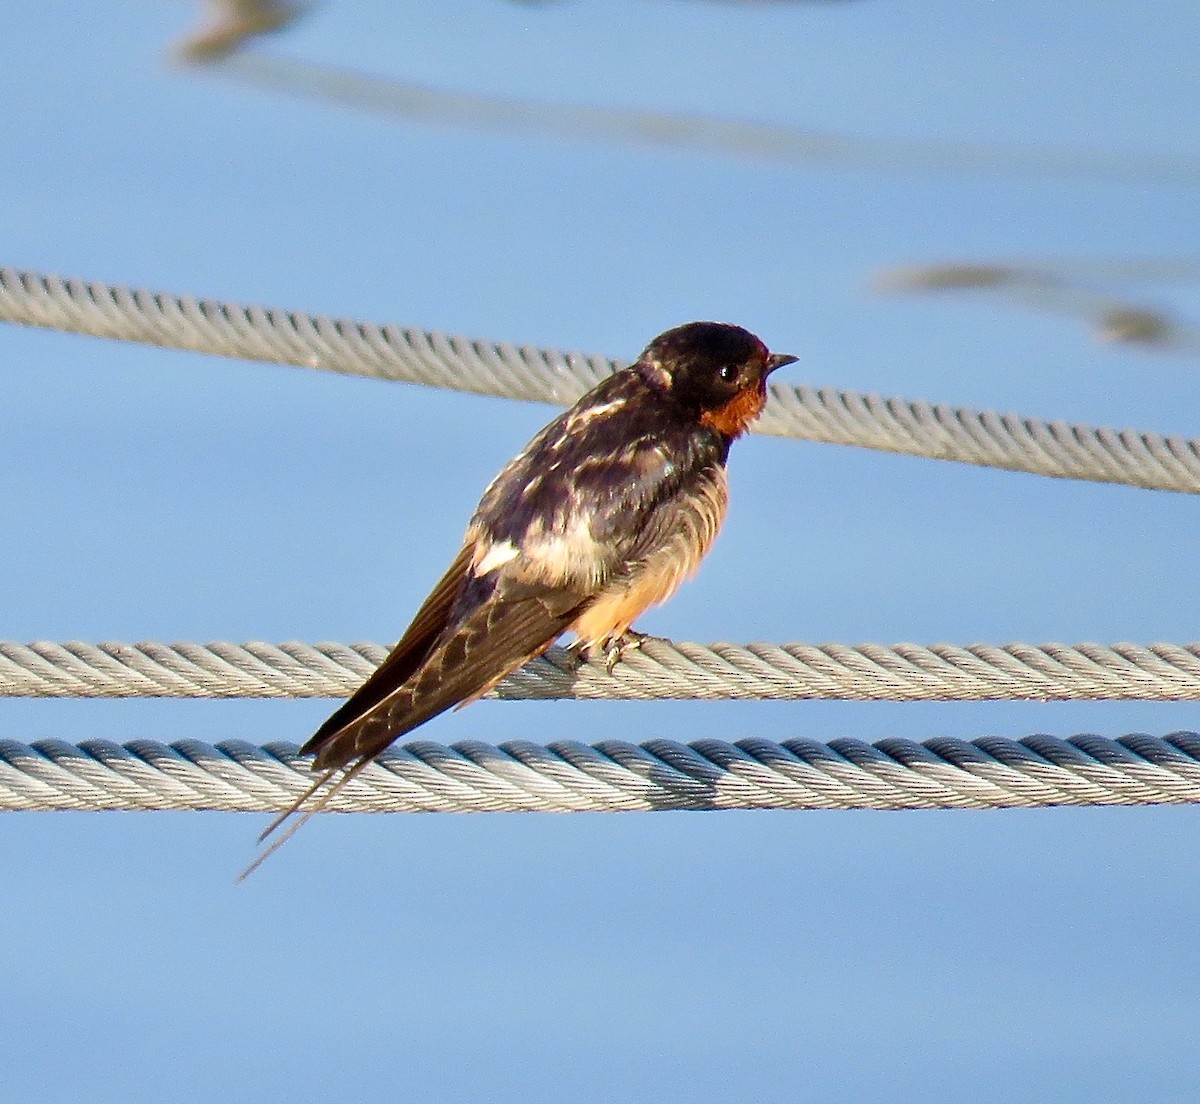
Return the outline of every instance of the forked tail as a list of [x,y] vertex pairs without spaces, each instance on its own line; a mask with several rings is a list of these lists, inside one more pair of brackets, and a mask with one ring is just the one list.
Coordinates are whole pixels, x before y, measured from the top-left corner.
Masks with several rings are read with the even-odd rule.
[[342,777],[332,784],[312,808],[301,811],[302,807],[324,787],[328,785],[335,774],[344,769],[339,766],[330,768],[284,811],[275,817],[258,837],[257,843],[262,844],[291,818],[300,812],[299,818],[292,824],[248,865],[235,879],[235,884],[241,884],[267,860],[295,835],[314,815],[324,810],[328,804],[337,794],[370,760],[364,757],[345,770]]

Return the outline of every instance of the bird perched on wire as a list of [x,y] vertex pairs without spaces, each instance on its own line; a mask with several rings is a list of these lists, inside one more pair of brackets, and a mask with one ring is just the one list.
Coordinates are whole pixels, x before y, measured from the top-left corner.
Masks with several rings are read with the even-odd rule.
[[762,413],[769,374],[797,357],[770,353],[761,340],[740,326],[694,321],[654,338],[635,363],[609,376],[543,429],[488,487],[469,525],[460,551],[385,661],[302,747],[322,777],[263,833],[263,840],[322,789],[324,796],[242,874],[244,878],[324,805],[353,775],[398,738],[450,708],[475,701],[571,629],[579,656],[604,655],[610,671],[624,649],[637,641],[631,625],[643,611],[666,600],[697,567],[718,534],[727,506],[726,462],[731,444]]

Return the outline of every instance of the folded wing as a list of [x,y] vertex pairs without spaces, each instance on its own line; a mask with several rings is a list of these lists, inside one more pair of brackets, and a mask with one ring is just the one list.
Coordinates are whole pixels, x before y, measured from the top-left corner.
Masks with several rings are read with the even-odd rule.
[[456,597],[469,580],[471,558],[468,546],[425,603],[412,626],[374,675],[322,726],[301,751],[316,755],[313,770],[335,769],[372,758],[398,738],[453,706],[467,703],[488,692],[508,674],[541,653],[570,625],[587,598],[556,587],[544,587],[504,577],[495,580],[491,594],[465,612],[455,610]]

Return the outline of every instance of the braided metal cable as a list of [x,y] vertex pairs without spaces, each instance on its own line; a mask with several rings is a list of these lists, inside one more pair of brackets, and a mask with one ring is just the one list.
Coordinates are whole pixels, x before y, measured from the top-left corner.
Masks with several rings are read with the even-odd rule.
[[[102,337],[505,397],[566,405],[622,363],[602,357],[478,341],[436,333],[148,292],[3,268],[0,272],[0,320]],[[1101,428],[833,390],[773,385],[768,407],[755,427],[756,432],[1069,478],[1200,494],[1200,441],[1123,429]]]
[[[504,699],[718,699],[941,700],[1200,700],[1200,644],[1024,644],[955,646],[804,644],[701,645],[648,638],[609,673],[602,661],[575,666],[559,647],[508,677],[492,695]],[[0,643],[0,697],[62,697],[263,698],[344,697],[356,689],[384,658],[388,649],[376,644],[235,643]]]
[[[918,743],[895,738],[877,742],[747,739],[732,743],[717,740],[578,743],[560,740],[544,747],[519,740],[495,746],[473,740],[449,746],[418,740],[386,751],[331,800],[331,812],[623,811],[685,809],[899,809],[1171,804],[1200,802],[1200,735],[1185,731],[1160,738],[1135,733],[1115,740],[1085,734],[1065,741],[1038,734],[1019,741],[990,737],[969,741],[941,738]],[[277,812],[288,808],[313,780],[294,743],[274,743],[260,747],[239,740],[220,743],[92,740],[76,745],[53,739],[30,744],[0,739],[0,810],[142,810],[173,809]]]

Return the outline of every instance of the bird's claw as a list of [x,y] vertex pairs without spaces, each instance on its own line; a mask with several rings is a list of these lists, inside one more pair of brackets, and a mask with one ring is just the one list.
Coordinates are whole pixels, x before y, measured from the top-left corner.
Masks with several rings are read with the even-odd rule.
[[563,649],[566,668],[571,671],[577,671],[587,660],[587,650],[582,640],[576,640]]
[[623,659],[626,652],[635,650],[640,648],[645,640],[649,639],[648,634],[630,630],[623,633],[606,641],[605,660],[606,672],[611,675],[616,665]]

